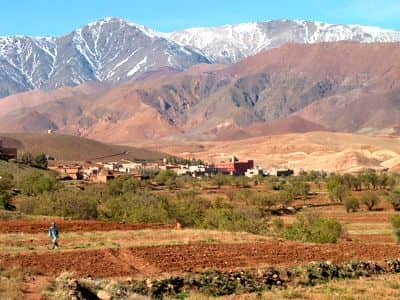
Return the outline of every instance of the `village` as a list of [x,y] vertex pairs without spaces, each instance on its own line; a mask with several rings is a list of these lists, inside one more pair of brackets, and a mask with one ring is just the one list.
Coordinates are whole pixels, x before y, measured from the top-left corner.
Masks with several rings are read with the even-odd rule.
[[272,169],[266,170],[254,165],[254,160],[240,161],[233,155],[229,160],[214,164],[188,164],[178,163],[174,164],[170,163],[168,159],[164,158],[161,162],[136,162],[123,159],[118,161],[100,162],[90,162],[66,164],[49,165],[49,169],[56,171],[64,176],[64,179],[81,180],[89,181],[95,183],[105,183],[119,176],[132,176],[140,180],[144,179],[148,179],[147,172],[156,172],[162,170],[168,170],[174,172],[179,176],[189,176],[197,178],[207,177],[211,177],[217,174],[221,174],[235,176],[245,176],[251,178],[257,176],[287,176],[294,175],[294,171],[289,169]]
[[[289,176],[294,175],[294,171],[286,168],[280,169],[275,168],[265,169],[255,165],[254,160],[240,161],[237,157],[233,156],[226,160],[214,164],[210,164],[195,160],[184,160],[184,163],[180,163],[175,159],[173,160],[165,158],[161,161],[152,162],[148,161],[133,161],[125,159],[121,159],[116,161],[104,161],[107,157],[102,157],[103,161],[68,162],[61,162],[51,156],[46,154],[47,159],[49,160],[48,169],[55,171],[60,174],[60,178],[64,180],[82,180],[97,183],[105,183],[119,176],[132,176],[140,180],[148,177],[146,174],[153,171],[167,170],[175,172],[179,176],[189,176],[197,178],[206,177],[211,177],[217,174],[221,174],[235,176],[245,176],[251,178],[257,176]],[[15,160],[19,157],[17,148],[3,146],[3,141],[0,140],[0,159],[9,160]],[[114,155],[109,156],[111,159]]]

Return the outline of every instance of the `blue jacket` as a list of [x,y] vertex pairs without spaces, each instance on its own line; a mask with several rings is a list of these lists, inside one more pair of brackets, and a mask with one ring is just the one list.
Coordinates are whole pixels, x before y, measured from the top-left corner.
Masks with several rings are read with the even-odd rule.
[[57,226],[53,226],[49,228],[49,232],[48,232],[50,237],[53,238],[58,238],[59,234],[58,228]]

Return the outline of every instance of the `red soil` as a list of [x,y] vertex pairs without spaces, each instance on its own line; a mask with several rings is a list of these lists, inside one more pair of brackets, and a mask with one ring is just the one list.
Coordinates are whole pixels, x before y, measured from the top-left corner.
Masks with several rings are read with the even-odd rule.
[[16,256],[9,254],[0,254],[0,267],[10,268],[16,266],[39,272],[46,275],[57,275],[64,271],[75,272],[79,276],[107,277],[145,275],[155,275],[163,273],[178,273],[196,271],[212,268],[221,269],[231,269],[272,265],[291,266],[305,264],[312,261],[329,260],[336,262],[340,262],[358,259],[380,261],[386,259],[399,257],[400,251],[400,246],[379,244],[346,242],[335,244],[316,245],[291,242],[274,241],[263,243],[231,244],[201,244],[166,246],[138,247],[126,249],[84,250],[60,252],[55,251],[42,254],[28,253]]
[[[161,224],[138,224],[120,223],[116,223],[97,221],[82,221],[56,220],[57,224],[61,232],[73,232],[77,231],[79,232],[102,231],[125,230],[155,229],[163,229],[172,228],[172,226]],[[0,223],[0,233],[37,233],[46,232],[51,225],[51,221],[47,220],[46,221],[40,220],[37,221],[33,220],[2,220]]]

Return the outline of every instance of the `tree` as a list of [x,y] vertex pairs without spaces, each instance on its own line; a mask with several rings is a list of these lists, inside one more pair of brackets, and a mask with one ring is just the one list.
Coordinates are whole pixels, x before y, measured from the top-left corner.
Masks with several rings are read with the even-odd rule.
[[106,189],[109,195],[114,196],[119,196],[126,193],[134,193],[140,185],[140,182],[131,176],[120,176],[108,182],[107,183]]
[[158,185],[166,185],[170,186],[171,185],[176,181],[177,175],[174,171],[168,170],[161,170],[156,176],[154,179]]
[[31,165],[33,161],[33,157],[31,153],[29,152],[22,152],[19,159],[21,162],[22,163],[27,165]]
[[343,202],[343,201],[348,195],[348,189],[341,178],[341,177],[337,176],[333,176],[328,179],[327,184],[327,188],[329,196],[330,199],[334,201]]
[[373,192],[365,192],[361,197],[361,203],[365,205],[369,211],[373,210],[374,207],[378,204],[380,199],[379,198],[377,194]]
[[370,190],[371,188],[375,190],[377,188],[378,184],[378,177],[376,173],[371,171],[365,171],[360,177],[361,180],[363,184],[366,189]]
[[10,203],[11,196],[11,191],[10,191],[13,186],[13,178],[12,174],[5,172],[4,172],[0,174],[0,208],[5,209],[10,209],[14,208]]
[[400,211],[400,191],[396,190],[391,192],[390,192],[387,198],[387,199],[391,204],[396,211]]
[[56,190],[58,186],[57,181],[55,178],[45,174],[36,170],[25,175],[21,178],[20,187],[23,193],[29,196],[36,196],[48,191],[52,191]]
[[264,216],[266,212],[268,212],[279,203],[279,197],[277,194],[267,193],[257,193],[252,196],[252,203],[261,211]]
[[400,215],[396,214],[398,215],[393,215],[391,218],[391,222],[394,233],[394,234],[396,238],[397,243],[400,243]]
[[35,166],[42,169],[47,169],[48,164],[48,160],[46,154],[42,153],[40,154],[38,154],[35,158]]
[[357,198],[353,197],[347,197],[344,201],[344,205],[347,213],[353,212],[357,212],[355,211],[359,210],[359,202]]
[[310,191],[310,187],[309,183],[305,182],[301,180],[296,180],[292,181],[290,186],[288,190],[291,193],[295,196],[300,196],[304,202],[307,200]]

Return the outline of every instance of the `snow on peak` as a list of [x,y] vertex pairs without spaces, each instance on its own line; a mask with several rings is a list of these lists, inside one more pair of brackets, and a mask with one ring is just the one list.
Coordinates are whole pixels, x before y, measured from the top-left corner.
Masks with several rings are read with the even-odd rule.
[[225,63],[233,63],[246,57],[257,54],[258,52],[280,46],[286,43],[311,43],[345,41],[354,41],[366,43],[377,42],[400,42],[400,32],[373,27],[356,25],[338,25],[307,21],[303,20],[289,20],[283,19],[254,23],[245,23],[233,25],[224,25],[219,27],[201,28],[192,28],[167,34],[167,37],[181,44],[187,45],[198,49],[204,53],[214,61]]

